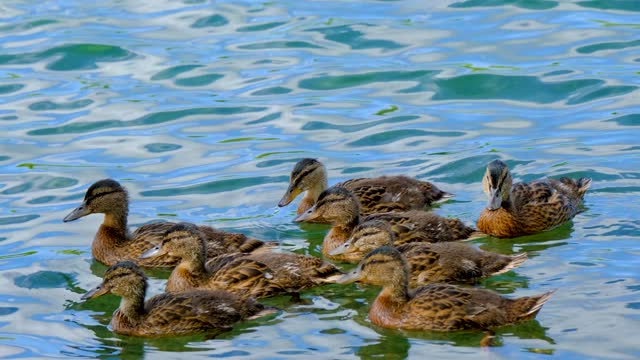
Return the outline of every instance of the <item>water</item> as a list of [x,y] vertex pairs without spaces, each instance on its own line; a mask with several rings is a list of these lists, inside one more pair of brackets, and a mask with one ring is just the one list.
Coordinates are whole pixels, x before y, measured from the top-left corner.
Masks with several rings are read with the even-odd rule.
[[[181,358],[185,356],[268,358],[372,358],[376,357],[489,358],[631,359],[640,356],[640,347],[635,336],[640,321],[640,212],[639,153],[640,5],[634,0],[582,1],[521,0],[485,1],[153,1],[29,1],[11,0],[0,3],[0,127],[4,130],[0,142],[0,354],[8,358],[63,357]],[[279,316],[246,323],[214,340],[192,337],[167,340],[144,340],[113,335],[106,325],[118,302],[114,296],[84,303],[79,296],[98,283],[105,267],[90,260],[90,242],[102,218],[94,215],[72,223],[62,223],[63,216],[79,203],[87,187],[99,178],[114,177],[129,189],[132,199],[130,220],[133,226],[154,220],[189,220],[280,242],[289,250],[317,255],[326,227],[291,223],[295,207],[277,208],[293,164],[301,157],[317,157],[327,163],[332,183],[358,176],[405,174],[431,180],[457,197],[435,210],[473,224],[486,201],[480,183],[485,164],[496,157],[507,161],[520,181],[546,176],[589,176],[595,180],[586,198],[586,210],[571,223],[548,233],[508,240],[486,239],[475,241],[482,248],[508,253],[527,251],[531,259],[516,271],[486,280],[483,285],[513,297],[559,289],[534,322],[499,329],[498,346],[488,350],[479,348],[480,332],[445,334],[384,330],[371,325],[365,314],[378,289],[364,286],[326,286],[303,293],[304,304],[291,304],[286,297],[266,301],[285,309]],[[166,271],[151,272],[150,294],[161,292]]]

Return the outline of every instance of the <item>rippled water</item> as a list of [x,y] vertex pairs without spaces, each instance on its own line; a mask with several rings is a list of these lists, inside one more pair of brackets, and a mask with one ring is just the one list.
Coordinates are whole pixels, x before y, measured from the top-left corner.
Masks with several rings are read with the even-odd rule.
[[[639,155],[640,3],[632,0],[558,1],[544,0],[394,1],[95,1],[8,1],[0,2],[0,168],[0,273],[0,355],[8,357],[182,357],[185,350],[192,356],[268,358],[354,358],[428,356],[435,358],[636,358],[640,349],[635,333],[640,327],[640,188]],[[516,271],[486,280],[483,285],[514,297],[559,289],[534,322],[500,329],[497,348],[479,349],[480,333],[441,334],[385,330],[371,325],[366,315],[377,288],[329,285],[303,293],[304,304],[293,304],[281,297],[267,302],[285,308],[277,317],[246,323],[212,341],[197,337],[158,341],[114,336],[106,326],[118,302],[113,296],[83,304],[79,296],[98,283],[105,267],[90,260],[90,242],[102,217],[95,215],[65,225],[60,219],[79,202],[89,184],[104,177],[116,178],[129,188],[132,200],[131,222],[134,226],[157,219],[194,221],[281,242],[287,249],[317,255],[326,228],[319,225],[300,226],[291,222],[295,207],[277,208],[293,165],[301,157],[318,157],[327,163],[332,183],[356,176],[406,174],[433,181],[457,197],[435,211],[473,223],[486,202],[479,183],[486,163],[497,157],[508,161],[517,179],[528,180],[544,176],[592,176],[594,183],[586,198],[587,211],[565,226],[548,233],[510,240],[486,239],[476,241],[482,248],[508,253],[527,251],[531,259]],[[151,294],[161,292],[167,272],[152,272]]]

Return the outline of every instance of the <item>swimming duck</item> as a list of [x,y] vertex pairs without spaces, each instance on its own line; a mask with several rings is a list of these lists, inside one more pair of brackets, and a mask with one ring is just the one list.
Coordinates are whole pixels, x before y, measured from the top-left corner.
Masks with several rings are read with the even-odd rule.
[[198,290],[175,294],[165,293],[153,297],[144,302],[147,286],[147,280],[141,269],[131,261],[124,261],[111,266],[106,270],[102,283],[82,296],[83,300],[92,299],[110,293],[121,297],[120,307],[113,313],[111,322],[112,330],[118,334],[150,337],[186,335],[203,332],[214,334],[231,329],[233,324],[243,320],[260,317],[274,312],[274,310],[266,308],[252,299],[243,299],[238,296],[225,291],[212,291]]
[[337,282],[343,284],[360,282],[382,287],[381,291],[370,307],[369,318],[373,324],[387,328],[396,328],[410,330],[452,331],[470,329],[478,329],[489,330],[496,327],[526,321],[534,318],[542,306],[552,295],[553,291],[540,295],[510,299],[490,290],[439,283],[426,285],[412,290],[408,285],[408,266],[406,261],[397,249],[387,246],[383,246],[368,254],[358,265],[356,269],[340,278]]
[[[467,239],[473,236],[479,236],[473,228],[467,226],[458,219],[445,218],[427,211],[414,210],[403,212],[389,212],[365,216],[364,221],[373,220],[383,220],[389,222],[395,237],[396,244],[412,242],[443,242]],[[348,240],[356,226],[361,222],[358,200],[353,193],[345,188],[334,186],[322,192],[319,197],[317,203],[305,212],[295,218],[295,221],[307,221],[322,218],[330,222],[333,226],[324,239],[322,246],[322,252],[326,257],[336,260],[342,260],[342,255],[331,255],[331,251]]]
[[[178,263],[178,259],[170,256],[162,256],[149,259],[139,259],[140,254],[158,244],[162,239],[163,234],[176,223],[162,222],[146,224],[138,228],[131,235],[127,226],[128,204],[128,195],[126,189],[113,179],[103,179],[90,186],[81,205],[66,216],[62,221],[69,222],[93,213],[104,213],[104,220],[96,234],[92,244],[92,254],[95,259],[107,265],[112,265],[123,260],[129,260],[146,267],[173,267]],[[200,226],[200,230],[205,233],[207,240],[208,257],[212,257],[231,252],[240,252],[247,253],[268,251],[275,243],[265,243],[259,240],[249,238],[242,234],[225,232],[208,226]]]
[[527,183],[520,182],[512,185],[512,178],[506,163],[500,160],[493,160],[488,165],[482,182],[484,191],[490,199],[487,205],[481,213],[477,223],[478,228],[487,234],[499,237],[513,237],[541,232],[552,229],[570,220],[579,212],[585,193],[591,185],[591,178],[581,178],[577,180],[567,178],[538,180]]
[[[481,278],[504,273],[522,264],[527,258],[526,253],[509,256],[481,250],[462,242],[425,243],[419,242],[399,245],[397,249],[407,260],[410,271],[410,284],[412,288],[430,283],[443,282],[474,282]],[[368,253],[382,246],[392,246],[394,238],[390,225],[385,221],[371,220],[358,225],[347,242],[331,251],[330,255],[342,255],[342,261],[357,263]]]
[[196,225],[188,223],[178,223],[167,231],[162,242],[143,254],[142,258],[149,258],[165,254],[182,259],[169,277],[166,287],[167,292],[184,291],[190,289],[223,289],[244,297],[250,296],[258,298],[287,293],[296,293],[302,290],[322,284],[334,282],[343,273],[334,266],[314,257],[290,253],[277,253],[245,254],[239,253],[222,255],[209,260],[205,265],[205,237]]
[[[335,185],[349,189],[356,195],[361,205],[360,210],[362,215],[392,211],[402,211],[414,209],[422,209],[436,202],[443,201],[454,196],[439,189],[433,184],[404,176],[381,176],[373,178],[360,178],[348,180]],[[286,206],[302,192],[306,192],[297,209],[297,214],[301,214],[314,205],[323,191],[327,189],[328,185],[326,167],[317,159],[305,158],[296,163],[291,173],[289,186],[278,205],[280,207]],[[312,222],[327,222],[318,218]]]

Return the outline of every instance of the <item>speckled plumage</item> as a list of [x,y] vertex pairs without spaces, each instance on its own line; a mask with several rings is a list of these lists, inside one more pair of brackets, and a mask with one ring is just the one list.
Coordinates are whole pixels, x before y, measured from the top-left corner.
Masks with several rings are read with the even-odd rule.
[[423,286],[413,290],[408,288],[408,266],[403,256],[395,248],[386,246],[369,253],[361,262],[355,270],[343,276],[338,282],[343,283],[361,282],[383,287],[381,291],[372,304],[369,313],[370,322],[382,327],[412,330],[450,331],[470,329],[488,329],[533,319],[543,305],[552,295],[553,291],[541,295],[511,299],[506,298],[490,290],[438,283]]
[[[360,178],[348,180],[334,185],[339,187],[343,187],[353,192],[361,204],[360,210],[362,215],[393,211],[404,211],[414,209],[423,209],[436,202],[445,200],[453,196],[441,190],[431,183],[400,175],[401,176],[383,176],[372,178]],[[321,193],[328,188],[326,167],[316,159],[305,158],[299,161],[295,166],[291,173],[289,186],[278,206],[284,206],[290,203],[298,194],[306,192],[297,209],[297,215],[305,212],[315,204]],[[327,222],[319,217],[312,222]]]
[[[145,251],[158,244],[165,232],[175,224],[171,222],[161,222],[142,225],[130,234],[127,224],[128,206],[128,195],[126,189],[113,179],[104,179],[93,184],[87,191],[82,204],[65,217],[64,221],[68,222],[93,213],[103,213],[105,217],[94,238],[92,245],[92,254],[95,259],[107,265],[112,265],[123,260],[129,260],[145,267],[174,267],[177,263],[178,259],[167,256],[140,260],[139,256]],[[204,233],[207,240],[208,258],[232,252],[242,252],[247,253],[267,251],[275,245],[250,238],[238,233],[230,233],[207,226],[199,226],[200,230]]]
[[417,242],[402,244],[395,243],[394,238],[390,225],[384,221],[378,220],[371,220],[362,223],[355,228],[350,239],[332,253],[341,255],[341,260],[348,262],[359,262],[365,255],[379,247],[396,245],[398,250],[408,261],[410,273],[409,284],[411,288],[430,283],[443,282],[474,282],[482,278],[506,272],[522,264],[527,258],[525,253],[509,256],[481,250],[462,242],[453,242],[431,243]]
[[198,290],[174,294],[166,293],[155,296],[144,302],[147,284],[146,278],[140,268],[132,262],[127,261],[111,266],[105,273],[102,284],[86,294],[82,299],[89,299],[103,295],[107,293],[112,293],[122,298],[120,306],[113,314],[111,325],[114,332],[125,335],[149,337],[174,336],[185,335],[204,332],[210,335],[229,330],[235,323],[250,318],[268,314],[274,312],[252,299],[244,299],[225,291],[212,291]]
[[512,179],[507,165],[499,160],[494,160],[487,166],[487,170],[483,179],[483,188],[489,197],[489,203],[481,213],[477,223],[478,228],[485,233],[498,237],[513,237],[530,234],[534,234],[552,229],[570,220],[580,211],[584,195],[590,186],[592,180],[584,177],[577,180],[564,177],[559,179],[545,179],[524,183],[517,183],[512,186]]
[[147,256],[158,256],[167,255],[179,258],[180,262],[171,274],[167,282],[166,291],[171,292],[183,291],[196,288],[203,289],[223,289],[243,297],[253,297],[258,298],[287,293],[295,292],[325,283],[332,282],[342,273],[334,266],[314,257],[284,252],[267,252],[255,254],[238,253],[221,255],[205,262],[204,246],[205,242],[202,234],[194,224],[180,223],[167,231],[161,244],[152,249]]
[[332,259],[341,260],[340,256],[331,255],[331,251],[345,242],[351,235],[353,230],[361,221],[378,220],[383,220],[389,223],[396,240],[396,244],[415,242],[443,242],[467,239],[478,235],[473,228],[466,226],[460,219],[445,218],[430,212],[417,210],[402,212],[391,212],[369,215],[361,219],[358,200],[350,191],[344,188],[334,186],[323,192],[314,206],[298,217],[296,221],[309,219],[322,218],[330,222],[333,226],[324,239],[322,249],[324,255]]

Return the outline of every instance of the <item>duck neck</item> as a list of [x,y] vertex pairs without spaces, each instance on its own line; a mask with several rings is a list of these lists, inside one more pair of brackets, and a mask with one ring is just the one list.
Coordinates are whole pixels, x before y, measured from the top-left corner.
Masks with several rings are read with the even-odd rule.
[[299,214],[307,210],[313,206],[317,201],[320,195],[323,191],[327,189],[328,185],[326,175],[325,177],[320,178],[318,182],[314,183],[312,187],[311,187],[306,191],[304,196],[300,204],[298,211]]
[[124,241],[128,240],[128,232],[127,221],[128,211],[126,203],[123,208],[118,208],[105,214],[103,222],[101,226],[103,228],[108,228],[109,232],[117,236],[120,241]]
[[191,275],[201,275],[207,273],[205,265],[206,259],[206,255],[203,247],[191,253],[183,257],[183,258],[179,266],[181,268],[188,271]]
[[129,323],[132,325],[138,324],[141,320],[145,313],[144,302],[145,293],[144,289],[137,289],[133,292],[127,296],[122,297],[119,308],[119,310],[123,316],[125,316]]
[[314,203],[316,202],[322,192],[328,188],[328,183],[327,178],[325,173],[325,176],[322,176],[307,192],[306,196],[309,197],[313,198]]
[[384,286],[381,292],[378,297],[385,300],[387,302],[400,305],[406,303],[410,299],[410,295],[407,276],[406,275],[399,279],[395,279]]
[[344,222],[337,223],[333,226],[338,229],[342,232],[347,233],[349,237],[353,231],[360,223],[360,217],[359,212],[355,212],[351,217],[345,218]]
[[359,214],[355,214],[357,215],[351,219],[349,219],[346,222],[334,223],[332,228],[327,234],[323,240],[322,249],[323,254],[327,257],[337,259],[342,257],[330,256],[329,253],[330,251],[336,248],[341,245],[348,240],[352,233],[355,227],[359,224],[360,220]]
[[408,301],[411,297],[409,287],[409,268],[406,262],[399,262],[390,268],[390,273],[385,277],[378,279],[379,283],[376,285],[381,285],[383,288],[380,294],[380,296],[385,298],[386,301],[393,303],[402,304]]
[[501,208],[505,209],[506,210],[510,210],[512,207],[512,202],[510,196],[511,195],[507,195],[507,198],[502,200],[501,204]]

